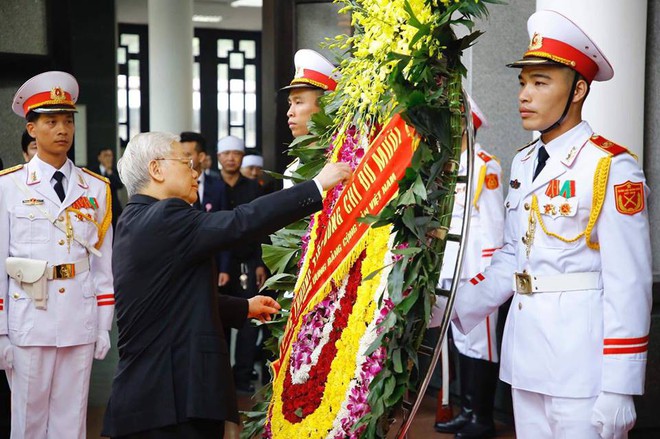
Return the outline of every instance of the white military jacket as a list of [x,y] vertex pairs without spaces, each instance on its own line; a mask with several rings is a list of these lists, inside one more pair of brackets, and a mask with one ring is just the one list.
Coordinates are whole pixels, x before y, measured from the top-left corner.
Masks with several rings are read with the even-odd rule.
[[[541,172],[533,182],[532,177],[540,142],[520,151],[513,160],[509,192],[505,202],[506,213],[504,247],[493,256],[492,265],[459,290],[455,305],[457,327],[467,332],[513,294],[512,304],[507,319],[503,340],[500,377],[515,388],[561,397],[593,397],[604,391],[625,394],[643,394],[650,319],[652,276],[648,215],[646,205],[647,188],[644,175],[634,157],[623,148],[594,134],[586,121],[544,146],[550,156]],[[534,293],[521,294],[525,289],[515,283],[514,272],[528,274],[527,285]],[[600,211],[596,219],[591,212]],[[530,225],[530,212],[535,220]]]
[[[64,165],[70,167],[65,200],[61,203],[51,184],[52,168],[36,156],[27,164],[8,169],[0,173],[0,335],[8,334],[12,344],[20,346],[54,346],[61,347],[95,343],[98,330],[111,330],[114,307],[113,279],[111,269],[111,250],[112,244],[110,188],[107,179],[75,166],[70,160]],[[53,266],[64,264],[77,264],[75,276],[71,278],[58,278],[47,281],[47,309],[36,309],[31,298],[16,280],[7,275],[5,261],[8,256],[48,261],[47,271],[53,273]],[[91,254],[78,240],[86,242],[100,251],[101,257]],[[49,220],[49,218],[73,229],[69,236]],[[88,260],[89,270],[84,266]]]
[[[460,283],[462,285],[489,265],[494,252],[502,246],[503,238],[504,216],[503,190],[501,179],[501,167],[497,159],[488,153],[477,143],[475,149],[473,188],[474,197],[469,201],[472,205],[469,234],[464,255]],[[497,343],[495,331],[497,324],[498,313],[497,309],[466,335],[456,329],[452,330],[455,345],[460,353],[469,357],[494,362],[498,361]],[[447,289],[451,286],[458,250],[458,243],[447,242],[440,278],[441,285]],[[450,226],[450,233],[460,233],[465,207],[466,184],[457,184]],[[467,175],[467,151],[463,151],[460,158],[459,175]]]

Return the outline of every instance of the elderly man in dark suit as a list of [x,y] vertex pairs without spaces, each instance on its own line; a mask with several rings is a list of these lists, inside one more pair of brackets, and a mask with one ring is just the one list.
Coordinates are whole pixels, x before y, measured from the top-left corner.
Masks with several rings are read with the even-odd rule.
[[119,165],[120,174],[131,197],[117,226],[113,255],[113,260],[120,359],[105,417],[103,434],[115,438],[221,438],[225,420],[239,421],[224,330],[230,326],[240,326],[249,317],[267,320],[280,307],[272,298],[261,296],[245,299],[216,295],[214,254],[247,238],[270,233],[321,208],[322,192],[350,178],[350,168],[344,164],[329,164],[312,180],[242,205],[231,211],[202,212],[191,207],[197,197],[197,175],[176,136],[164,133],[143,133],[132,138]]

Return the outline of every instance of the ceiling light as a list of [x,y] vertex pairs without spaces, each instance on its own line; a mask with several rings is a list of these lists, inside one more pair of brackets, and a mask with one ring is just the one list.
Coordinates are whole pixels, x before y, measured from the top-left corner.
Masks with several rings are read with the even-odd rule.
[[192,22],[211,23],[216,23],[221,22],[222,18],[221,16],[203,15],[193,15],[192,20],[194,21]]
[[232,7],[262,7],[262,0],[234,0],[231,4]]

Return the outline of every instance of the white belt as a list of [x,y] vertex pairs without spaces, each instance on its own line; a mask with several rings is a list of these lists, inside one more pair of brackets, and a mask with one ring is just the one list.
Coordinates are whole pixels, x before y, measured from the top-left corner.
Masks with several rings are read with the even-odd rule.
[[59,279],[67,279],[72,278],[79,274],[89,271],[89,261],[87,257],[73,263],[61,264],[52,266],[48,266],[46,272],[48,280]]
[[545,293],[556,292],[564,292],[586,290],[590,290],[602,288],[601,276],[601,272],[592,272],[572,273],[553,275],[533,275],[524,271],[523,273],[514,273],[513,282],[514,280],[514,291],[520,294]]

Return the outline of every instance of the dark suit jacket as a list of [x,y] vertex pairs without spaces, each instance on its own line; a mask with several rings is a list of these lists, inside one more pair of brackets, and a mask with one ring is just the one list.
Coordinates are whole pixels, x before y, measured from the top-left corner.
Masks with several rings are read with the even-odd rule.
[[218,250],[236,245],[247,238],[270,233],[321,208],[321,195],[312,181],[261,198],[230,211],[207,213],[198,211],[181,199],[158,200],[144,195],[132,196],[120,219],[115,236],[112,259],[119,337],[118,346],[120,358],[104,420],[103,435],[117,436],[184,422],[192,418],[238,421],[237,406],[223,326],[242,326],[247,314],[247,300],[216,295],[215,272],[211,258]]
[[[200,210],[207,212],[215,212],[221,210],[229,210],[230,208],[227,194],[224,183],[217,177],[210,175],[205,175],[204,180],[204,191],[201,197],[199,205]],[[231,251],[226,250],[219,252],[216,256],[216,261],[219,272],[229,273],[230,269],[230,265]]]

